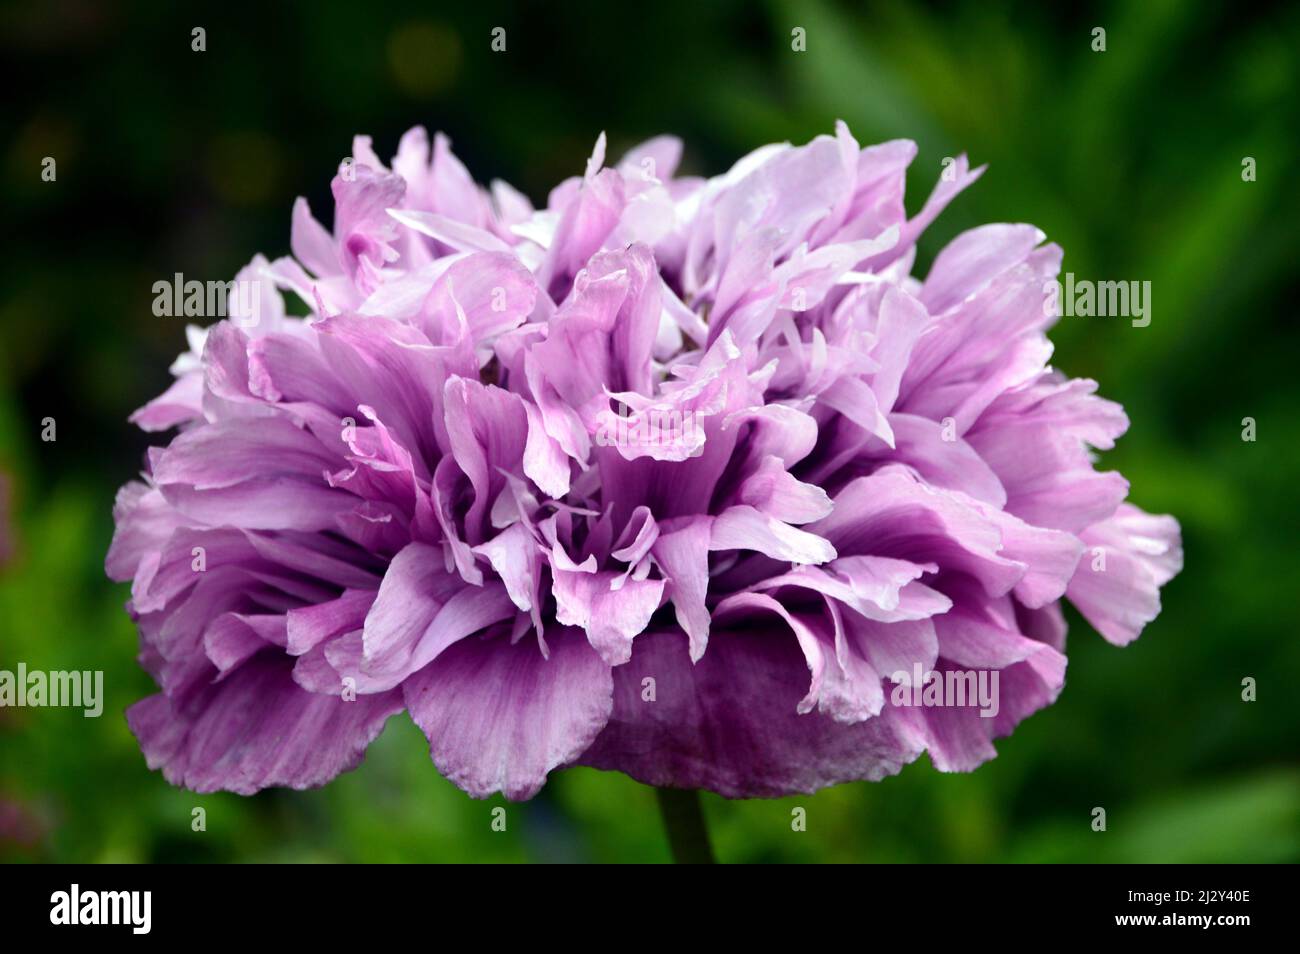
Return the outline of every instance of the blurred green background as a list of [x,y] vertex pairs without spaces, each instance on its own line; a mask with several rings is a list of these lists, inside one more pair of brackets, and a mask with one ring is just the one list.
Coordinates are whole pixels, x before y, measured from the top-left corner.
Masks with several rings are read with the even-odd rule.
[[[0,859],[94,861],[668,860],[652,792],[625,777],[581,769],[557,773],[537,800],[509,808],[507,832],[490,830],[492,802],[472,802],[432,769],[423,737],[405,716],[395,717],[360,769],[320,791],[194,796],[148,772],[120,713],[154,686],[134,662],[136,635],[122,608],[128,590],[103,578],[113,492],[137,471],[149,439],[126,424],[127,414],[167,386],[169,361],[184,347],[183,320],[153,317],[151,284],[176,272],[227,279],[256,252],[287,254],[291,200],[301,193],[328,222],[328,182],[356,132],[370,133],[385,158],[411,124],[445,130],[478,180],[501,176],[544,203],[547,188],[581,169],[598,132],[607,130],[612,154],[661,131],[686,138],[686,172],[716,175],[747,150],[772,140],[806,141],[843,117],[863,144],[903,136],[919,141],[907,207],[917,209],[948,157],[963,151],[991,168],[925,235],[920,268],[959,231],[987,221],[1033,221],[1066,248],[1065,268],[1080,277],[1152,281],[1153,322],[1140,330],[1124,320],[1064,319],[1053,333],[1058,367],[1101,381],[1102,393],[1126,406],[1134,425],[1105,463],[1131,478],[1135,502],[1183,521],[1187,568],[1164,592],[1164,614],[1128,649],[1109,647],[1072,611],[1068,683],[1060,701],[998,744],[1000,757],[969,776],[942,776],[923,759],[896,778],[772,802],[704,799],[719,858],[736,861],[1300,861],[1300,666],[1296,484],[1300,471],[1296,299],[1300,6],[1159,2],[1071,5],[759,3],[552,4],[298,3],[196,7],[47,0],[0,11],[5,106],[0,117],[5,249],[0,261],[0,468],[7,476],[13,552],[0,571],[0,668],[103,669],[107,700],[100,720],[66,709],[0,709]],[[489,50],[494,26],[507,28],[507,53]],[[57,182],[40,180],[42,157],[57,157]],[[808,809],[807,832],[791,831],[792,807]],[[1091,831],[1092,807],[1107,808],[1108,831]],[[57,442],[40,441],[42,418],[57,419]],[[190,50],[193,26],[207,29],[207,52]],[[191,832],[191,808],[206,808],[207,831]],[[1240,700],[1245,676],[1258,680],[1258,702]],[[1258,441],[1242,442],[1242,418],[1258,421]],[[806,29],[807,52],[791,51],[793,27]],[[1242,158],[1256,159],[1257,181],[1242,181]],[[1106,52],[1092,50],[1094,26],[1106,29]]]

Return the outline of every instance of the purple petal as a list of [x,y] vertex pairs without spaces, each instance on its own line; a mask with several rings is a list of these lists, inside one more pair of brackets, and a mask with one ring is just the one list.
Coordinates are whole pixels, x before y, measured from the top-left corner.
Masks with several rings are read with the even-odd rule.
[[357,697],[355,701],[305,692],[292,681],[290,659],[269,654],[251,659],[226,678],[180,704],[159,693],[130,707],[126,717],[143,750],[150,769],[161,769],[169,782],[202,793],[224,790],[247,795],[266,787],[283,786],[300,789],[318,786],[359,764],[368,745],[377,737],[388,717],[403,708],[399,693]]
[[1181,570],[1183,558],[1179,525],[1172,517],[1149,515],[1128,504],[1123,504],[1113,516],[1083,532],[1084,554],[1069,584],[1067,595],[1088,621],[1110,642],[1122,646],[1137,638],[1146,624],[1155,619],[1160,610],[1160,588]]
[[[922,746],[901,734],[890,707],[881,716],[846,725],[814,711],[799,715],[798,708],[808,689],[807,665],[797,642],[781,621],[770,627],[711,633],[709,651],[692,666],[685,637],[675,632],[649,632],[638,639],[632,662],[615,669],[614,707],[607,727],[579,760],[582,765],[624,772],[649,785],[708,789],[730,798],[781,796],[851,780],[880,780],[919,756]],[[653,679],[654,701],[647,701],[647,679]]]
[[530,798],[543,786],[548,772],[581,756],[605,724],[610,711],[612,687],[610,670],[578,630],[552,630],[546,634],[551,656],[544,659],[537,647],[525,640],[512,645],[502,638],[464,640],[449,648],[437,660],[406,681],[403,690],[407,708],[429,740],[431,755],[437,770],[474,797],[483,798],[499,791],[512,801]]

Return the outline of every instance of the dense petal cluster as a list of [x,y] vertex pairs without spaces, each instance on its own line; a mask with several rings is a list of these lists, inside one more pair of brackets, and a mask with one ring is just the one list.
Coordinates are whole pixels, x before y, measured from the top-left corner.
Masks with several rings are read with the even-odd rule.
[[[335,181],[332,232],[299,200],[292,215],[291,258],[253,260],[238,277],[258,294],[233,298],[229,319],[191,334],[170,389],[134,416],[143,429],[180,431],[119,494],[108,574],[132,583],[129,608],[141,630],[141,660],[162,689],[127,713],[150,766],[194,791],[316,786],[356,764],[389,717],[405,709],[427,736],[436,768],[473,796],[532,797],[553,768],[574,763],[621,771],[653,785],[707,788],[729,796],[772,796],[891,774],[926,751],[940,770],[970,770],[995,754],[991,741],[1058,696],[1065,675],[1063,596],[1115,644],[1130,642],[1159,611],[1159,588],[1181,568],[1178,524],[1126,505],[1127,481],[1093,462],[1128,426],[1123,409],[1051,368],[1043,285],[1057,274],[1062,252],[1031,225],[993,224],[957,236],[921,279],[911,275],[918,235],[981,171],[958,159],[916,216],[904,213],[904,175],[917,149],[906,140],[861,148],[842,124],[831,137],[761,148],[715,179],[676,177],[680,142],[659,137],[607,167],[603,135],[582,174],[556,186],[541,209],[503,182],[480,188],[441,137],[412,129],[389,166],[359,137]],[[998,704],[899,696],[900,674],[997,673]]]

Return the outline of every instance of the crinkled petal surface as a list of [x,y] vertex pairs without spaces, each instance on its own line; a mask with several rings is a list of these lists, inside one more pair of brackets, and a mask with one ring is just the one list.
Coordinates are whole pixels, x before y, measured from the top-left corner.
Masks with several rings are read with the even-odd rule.
[[1128,644],[1159,616],[1161,590],[1183,565],[1178,523],[1128,504],[1128,480],[1096,465],[1129,424],[1123,409],[1051,367],[1046,293],[1063,255],[1034,225],[994,223],[962,232],[921,276],[912,274],[919,235],[981,172],[961,156],[911,219],[902,192],[917,147],[906,140],[861,147],[844,124],[805,145],[765,145],[713,179],[676,176],[683,144],[660,136],[607,163],[606,140],[538,206],[502,181],[480,187],[444,135],[411,129],[387,166],[364,135],[333,181],[330,225],[299,199],[290,214],[289,257],[252,259],[235,281],[258,281],[256,297],[235,296],[229,320],[188,331],[171,386],[131,418],[146,432],[178,432],[146,456],[142,475],[118,493],[106,572],[129,584],[142,664],[161,689],[127,712],[149,767],[199,792],[316,786],[357,765],[390,716],[404,711],[426,735],[434,767],[473,797],[532,798],[555,769],[574,764],[619,771],[653,785],[709,789],[730,797],[777,796],[893,774],[925,752],[940,771],[970,771],[996,754],[995,743],[1063,691],[1066,599],[1110,642]]

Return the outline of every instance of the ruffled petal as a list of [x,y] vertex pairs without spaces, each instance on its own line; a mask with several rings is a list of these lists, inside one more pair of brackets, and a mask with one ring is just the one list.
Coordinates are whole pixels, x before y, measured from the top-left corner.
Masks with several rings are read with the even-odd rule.
[[1183,557],[1179,524],[1172,517],[1149,515],[1129,504],[1122,504],[1112,517],[1083,531],[1081,538],[1086,548],[1066,592],[1071,601],[1107,641],[1122,646],[1137,638],[1145,626],[1156,618],[1160,610],[1160,588],[1181,570]]
[[527,640],[511,645],[504,637],[465,640],[448,649],[433,663],[404,682],[405,705],[430,742],[431,757],[439,771],[473,797],[484,798],[499,791],[512,801],[530,798],[543,786],[548,772],[581,756],[604,726],[611,710],[612,673],[579,630],[548,631],[549,659]]
[[161,769],[168,781],[200,793],[224,790],[246,795],[274,785],[301,789],[319,786],[359,764],[368,745],[378,736],[387,718],[402,709],[401,695],[393,692],[345,701],[339,697],[310,693],[298,687],[291,677],[292,660],[263,653],[242,665],[228,677],[179,702],[160,694],[148,697],[127,710],[127,721],[141,746],[150,769]]

